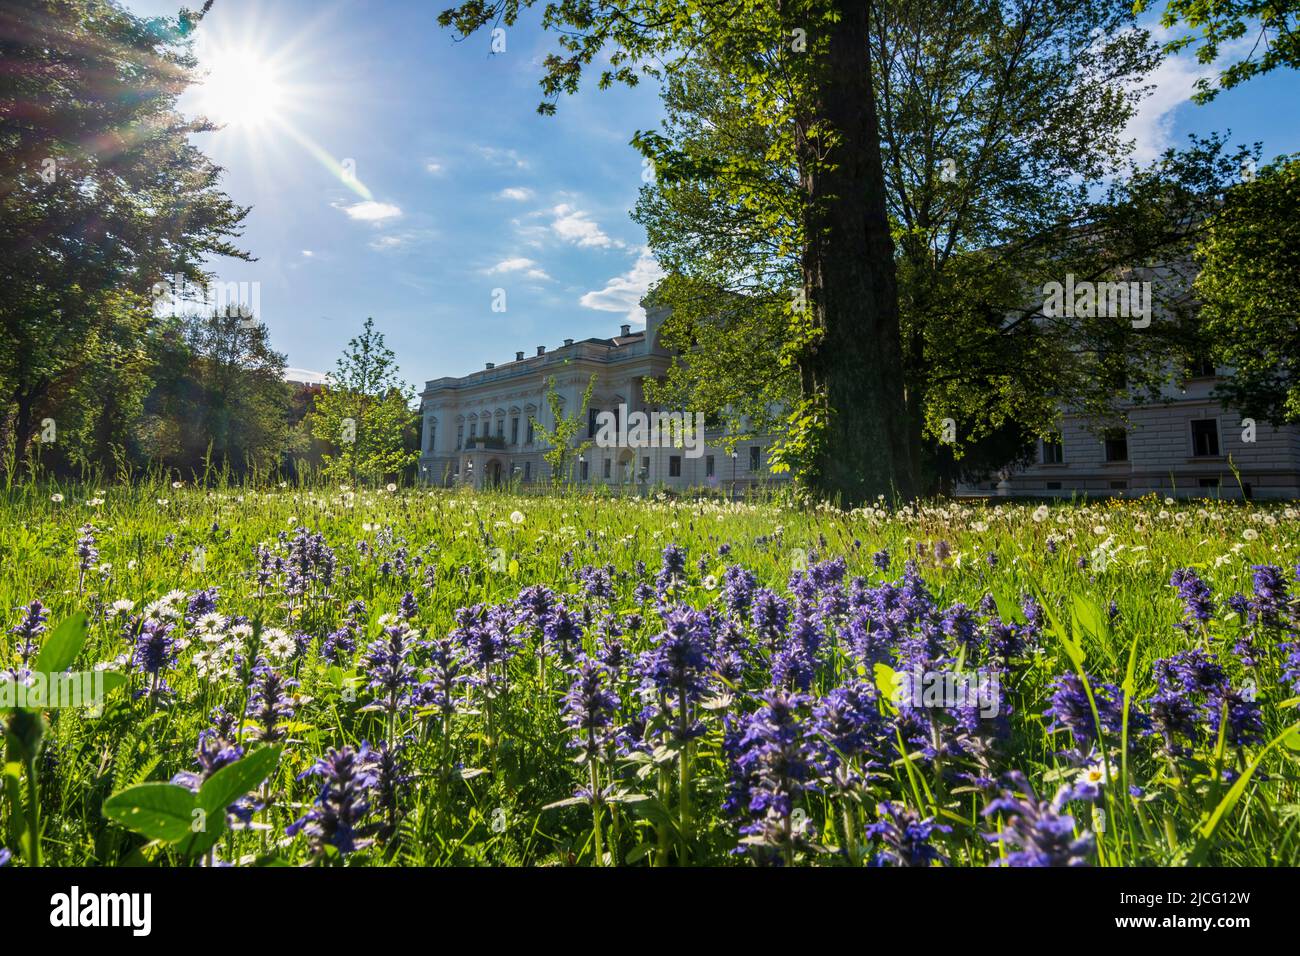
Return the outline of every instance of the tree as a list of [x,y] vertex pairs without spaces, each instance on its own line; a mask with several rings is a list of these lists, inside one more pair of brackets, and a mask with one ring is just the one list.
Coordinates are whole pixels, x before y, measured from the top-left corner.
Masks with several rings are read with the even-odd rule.
[[411,417],[412,393],[398,378],[394,353],[385,346],[383,334],[375,331],[373,318],[367,318],[361,335],[350,340],[333,373],[316,398],[310,419],[312,435],[333,450],[323,456],[326,475],[336,480],[377,482],[400,474],[418,458],[418,453],[405,448],[404,435]]
[[[1165,28],[1184,26],[1191,31],[1167,42],[1166,50],[1174,52],[1190,47],[1195,48],[1198,62],[1211,65],[1218,58],[1222,44],[1240,39],[1253,31],[1255,38],[1250,53],[1244,58],[1228,65],[1215,80],[1205,77],[1197,79],[1195,100],[1200,103],[1210,102],[1221,90],[1230,89],[1251,78],[1279,67],[1300,68],[1300,3],[1295,0],[1168,0],[1160,20]],[[1149,7],[1149,0],[1137,0],[1135,8],[1139,13]],[[1263,54],[1255,58],[1262,47]]]
[[532,424],[539,434],[541,442],[549,447],[542,455],[549,466],[552,477],[564,481],[568,481],[571,458],[581,457],[592,444],[589,439],[575,445],[574,440],[587,424],[584,417],[594,389],[596,377],[593,373],[586,386],[580,404],[572,416],[565,417],[563,401],[556,387],[554,376],[547,378],[545,395],[554,425],[549,429],[534,418],[530,419]]
[[[800,397],[789,427],[797,437],[790,445],[805,448],[803,473],[818,490],[852,504],[882,493],[909,499],[916,493],[907,441],[893,246],[887,217],[868,33],[875,4],[856,0],[786,0],[773,4],[739,5],[708,0],[570,0],[547,4],[542,23],[557,30],[560,52],[546,56],[541,113],[553,112],[558,94],[577,90],[583,70],[600,54],[610,53],[599,84],[636,83],[640,75],[671,76],[693,57],[706,53],[717,58],[742,89],[746,105],[764,124],[793,133],[779,141],[778,164],[798,170],[799,219],[804,241],[798,253],[804,296],[791,322],[800,330],[791,357],[799,377]],[[472,0],[442,13],[438,21],[465,36],[500,23],[510,26],[533,0]]]
[[1255,180],[1242,183],[1227,193],[1222,208],[1210,222],[1207,236],[1196,251],[1202,268],[1195,283],[1205,327],[1205,339],[1219,363],[1233,367],[1231,375],[1219,390],[1223,397],[1246,416],[1275,423],[1300,422],[1300,159],[1282,156],[1263,169]]
[[186,121],[175,110],[176,99],[193,82],[195,62],[187,46],[194,26],[204,14],[182,12],[176,21],[137,18],[108,0],[36,0],[0,13],[0,200],[0,426],[21,457],[54,399],[92,371],[91,343],[136,342],[151,310],[153,286],[171,276],[202,284],[208,277],[200,265],[211,254],[249,258],[232,244],[248,211],[233,204],[219,189],[220,170],[191,143],[191,135],[214,128],[204,120]]
[[288,426],[286,411],[292,389],[283,379],[285,356],[271,349],[266,326],[245,313],[229,309],[169,317],[156,334],[155,384],[145,403],[146,418],[140,424],[140,447],[147,457],[193,475],[213,465],[240,473],[250,470],[264,473],[279,466],[288,446]]
[[[1142,93],[1141,78],[1159,61],[1157,52],[1123,3],[926,4],[897,0],[879,3],[872,33],[889,210],[896,244],[910,454],[923,488],[932,491],[962,468],[1006,462],[1017,445],[1054,430],[1064,402],[1100,421],[1120,413],[1132,390],[1116,386],[1122,376],[1146,393],[1158,390],[1154,378],[1178,354],[1185,331],[1177,324],[1138,328],[1110,317],[1044,316],[1039,309],[1043,284],[1071,273],[1083,281],[1187,256],[1196,231],[1232,173],[1219,141],[1197,143],[1142,170],[1127,161],[1122,132]],[[666,80],[664,133],[640,134],[637,144],[656,159],[656,180],[643,189],[636,215],[668,277],[655,291],[654,302],[672,308],[660,336],[683,354],[670,372],[664,402],[726,415],[734,428],[783,426],[771,409],[796,400],[801,327],[788,320],[790,289],[797,286],[802,232],[798,171],[778,144],[793,133],[772,126],[745,105],[739,82],[718,59],[700,56]],[[1172,309],[1186,289],[1158,287],[1156,305]],[[956,442],[942,440],[949,420],[956,424]],[[797,453],[781,457],[797,469]]]

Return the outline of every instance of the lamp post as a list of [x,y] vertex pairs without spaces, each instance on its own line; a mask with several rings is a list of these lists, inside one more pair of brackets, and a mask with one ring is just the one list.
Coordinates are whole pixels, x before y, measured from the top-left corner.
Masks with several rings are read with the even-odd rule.
[[731,495],[733,499],[735,498],[736,478],[736,472],[738,456],[738,453],[733,449],[731,456],[733,468],[732,469],[732,484]]

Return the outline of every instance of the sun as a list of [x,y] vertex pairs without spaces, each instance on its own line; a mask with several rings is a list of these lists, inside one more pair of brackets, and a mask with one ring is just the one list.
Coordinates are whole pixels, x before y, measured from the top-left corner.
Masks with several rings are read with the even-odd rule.
[[288,105],[286,86],[275,65],[269,58],[249,50],[216,50],[204,65],[207,73],[195,91],[198,111],[220,125],[248,129],[264,127],[281,119]]

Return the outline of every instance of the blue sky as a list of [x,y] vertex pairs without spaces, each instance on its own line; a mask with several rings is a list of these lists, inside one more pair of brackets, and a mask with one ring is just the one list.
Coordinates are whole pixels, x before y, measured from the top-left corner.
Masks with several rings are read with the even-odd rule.
[[[227,170],[224,187],[237,202],[252,206],[243,243],[259,261],[212,263],[221,282],[258,282],[261,315],[291,368],[328,372],[345,343],[370,315],[398,357],[402,376],[418,388],[429,378],[466,373],[564,339],[614,334],[621,323],[640,321],[636,300],[658,273],[641,230],[628,216],[642,181],[642,159],[628,144],[635,130],[657,126],[660,110],[654,84],[600,91],[590,84],[577,96],[560,99],[557,117],[538,116],[540,60],[555,42],[539,30],[535,11],[505,33],[505,51],[492,55],[486,34],[457,44],[434,20],[443,5],[413,0],[218,0],[203,26],[202,60],[216,71],[208,90],[188,95],[182,106],[255,117],[198,138],[199,145]],[[1188,103],[1192,82],[1204,69],[1185,56],[1167,61],[1152,79],[1157,87],[1130,130],[1144,158],[1185,139],[1187,133],[1231,129],[1233,142],[1263,141],[1265,157],[1300,150],[1300,76],[1282,70],[1228,92],[1206,107]],[[128,0],[127,7],[143,15],[175,15],[176,1]],[[496,289],[505,290],[505,312],[492,310]]]

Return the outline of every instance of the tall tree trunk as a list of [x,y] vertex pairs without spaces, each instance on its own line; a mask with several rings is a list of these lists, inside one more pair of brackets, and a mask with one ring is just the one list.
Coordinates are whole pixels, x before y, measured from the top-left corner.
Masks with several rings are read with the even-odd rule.
[[827,415],[827,427],[815,458],[815,488],[851,506],[881,495],[909,500],[916,494],[905,396],[893,246],[889,230],[868,37],[869,3],[859,0],[834,0],[840,17],[826,27],[831,31],[814,74],[810,119],[828,129],[831,140],[815,127],[798,135],[806,201],[803,273],[805,288],[821,340],[807,351],[799,366],[805,397],[817,397]]

